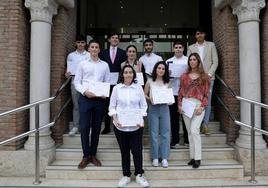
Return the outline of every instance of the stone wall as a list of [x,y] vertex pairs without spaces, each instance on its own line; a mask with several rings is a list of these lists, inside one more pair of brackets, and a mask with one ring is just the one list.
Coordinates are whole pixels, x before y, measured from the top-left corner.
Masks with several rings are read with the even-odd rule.
[[[75,49],[75,45],[76,29],[76,8],[68,10],[62,7],[59,7],[58,14],[54,17],[53,21],[52,36],[52,53],[51,76],[51,90],[53,95],[56,91],[66,79],[64,75],[66,66],[66,59],[68,54]],[[68,128],[68,123],[72,118],[72,114],[71,112],[72,108],[70,104],[64,112],[61,117],[56,124],[52,129],[52,136],[56,143],[62,143],[62,136]],[[51,118],[53,118],[58,112],[61,107],[65,102],[71,95],[70,90],[70,84],[65,89],[63,93],[52,103],[51,108]]]
[[[24,1],[18,0],[1,0],[0,3],[0,97],[0,113],[29,103],[29,58],[30,36],[30,22],[29,24],[30,17],[29,12],[24,5]],[[28,111],[24,111],[8,116],[0,118],[0,141],[22,133],[28,130],[29,124],[29,115]],[[15,142],[0,148],[0,150],[6,149],[9,150],[15,150],[22,147],[25,139]]]
[[[215,8],[212,11],[213,38],[218,52],[219,60],[219,65],[217,73],[239,96],[240,81],[239,83],[239,57],[238,34],[237,19],[232,13],[232,9],[228,6],[223,9],[219,10]],[[215,118],[221,122],[221,127],[223,131],[227,133],[227,144],[233,144],[238,136],[238,132],[239,128],[233,122],[229,117],[220,103],[216,102],[215,107]],[[223,85],[220,84],[218,80],[216,80],[214,88],[215,93],[219,95],[223,100],[234,115],[239,119],[239,113],[240,115],[239,107],[239,103],[227,92],[225,92]]]

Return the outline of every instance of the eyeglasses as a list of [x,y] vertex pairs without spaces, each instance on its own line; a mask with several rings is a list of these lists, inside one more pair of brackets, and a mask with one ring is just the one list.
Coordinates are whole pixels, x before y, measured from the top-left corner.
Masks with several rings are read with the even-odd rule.
[[182,49],[184,47],[182,46],[176,46],[173,48],[178,49]]

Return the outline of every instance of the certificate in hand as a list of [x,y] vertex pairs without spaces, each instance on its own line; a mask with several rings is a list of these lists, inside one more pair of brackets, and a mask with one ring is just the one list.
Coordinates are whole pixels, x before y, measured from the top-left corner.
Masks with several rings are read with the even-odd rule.
[[195,111],[196,105],[196,103],[189,100],[190,99],[184,98],[182,100],[182,113],[187,116],[187,117],[192,118],[193,115]]
[[109,97],[110,91],[110,83],[103,82],[91,81],[92,82],[88,83],[88,85],[87,89],[93,93],[97,96],[101,97],[102,96]]
[[187,64],[179,64],[169,63],[169,70],[171,70],[171,75],[169,76],[173,77],[178,78],[184,73],[187,71],[187,66],[188,68]]
[[118,120],[122,126],[123,127],[138,126],[136,125],[141,124],[143,123],[142,118],[141,110],[139,109],[126,109],[122,110],[119,110],[117,115],[118,119]]
[[152,93],[153,103],[156,104],[173,104],[175,102],[174,99],[173,92],[172,88],[155,87],[153,87],[152,90],[151,95]]
[[118,72],[111,72],[110,75],[110,84],[112,85],[116,85],[118,80],[119,74]]
[[144,85],[144,81],[143,74],[141,73],[136,73],[137,78],[136,79],[138,84],[143,85]]
[[72,74],[70,75],[75,75],[75,73],[79,64],[79,63],[72,61],[67,61],[67,72],[70,72]]

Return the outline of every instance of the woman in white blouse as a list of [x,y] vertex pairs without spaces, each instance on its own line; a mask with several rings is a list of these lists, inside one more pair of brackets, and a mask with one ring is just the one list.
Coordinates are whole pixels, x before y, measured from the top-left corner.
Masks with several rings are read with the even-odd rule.
[[144,174],[143,165],[143,159],[142,152],[143,148],[142,144],[143,128],[143,117],[147,115],[146,111],[147,109],[147,105],[145,97],[143,91],[142,87],[136,83],[136,73],[131,65],[125,65],[122,69],[119,76],[118,84],[114,88],[110,100],[109,111],[109,115],[113,117],[114,131],[120,148],[121,154],[123,176],[118,183],[118,187],[125,187],[130,181],[131,172],[130,171],[130,150],[132,154],[134,162],[135,170],[136,182],[140,184],[143,187],[148,187],[149,185],[143,174]]

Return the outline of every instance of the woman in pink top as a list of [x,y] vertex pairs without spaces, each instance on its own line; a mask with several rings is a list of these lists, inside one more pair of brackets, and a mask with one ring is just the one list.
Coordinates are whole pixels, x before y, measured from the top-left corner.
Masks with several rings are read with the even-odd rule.
[[[187,165],[192,165],[193,168],[198,168],[201,163],[201,144],[200,129],[201,123],[204,117],[205,112],[204,109],[208,102],[208,98],[210,85],[210,79],[208,75],[204,71],[200,57],[197,53],[191,53],[188,59],[188,71],[181,76],[180,86],[178,98],[178,106],[179,112],[183,114],[183,118],[185,122],[188,133],[190,152],[190,160]],[[195,108],[193,114],[185,113],[191,111],[191,108]],[[187,105],[182,105],[182,103],[187,104],[191,104],[189,105],[193,107],[184,107]]]

